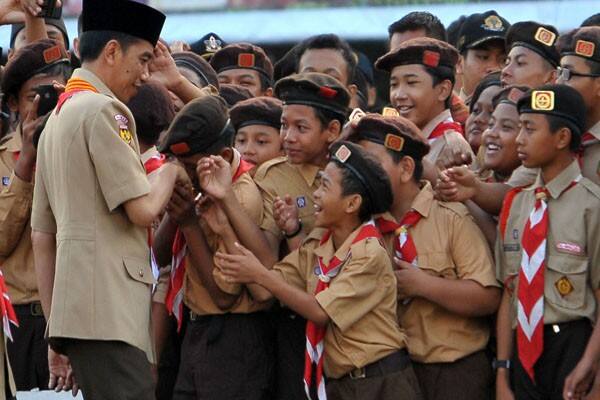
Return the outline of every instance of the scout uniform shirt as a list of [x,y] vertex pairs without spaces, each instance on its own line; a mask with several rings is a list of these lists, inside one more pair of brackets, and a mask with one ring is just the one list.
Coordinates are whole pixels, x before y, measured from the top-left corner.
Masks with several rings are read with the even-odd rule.
[[259,167],[254,176],[255,181],[261,191],[263,199],[264,217],[261,227],[264,231],[270,232],[280,241],[285,238],[278,226],[273,215],[273,205],[275,197],[283,198],[288,193],[298,207],[299,218],[302,222],[302,232],[307,235],[311,232],[314,226],[315,213],[313,194],[319,186],[318,172],[322,169],[314,165],[304,164],[295,165],[288,162],[287,157],[279,157],[264,163]]
[[88,89],[74,93],[52,113],[42,134],[38,150],[32,217],[32,229],[56,235],[57,245],[55,278],[49,326],[49,337],[123,341],[146,352],[149,362],[153,361],[150,320],[152,275],[146,229],[132,224],[121,204],[149,193],[150,187],[141,161],[133,117],[128,109],[96,75],[86,69],[76,69],[70,82],[74,80]]
[[[213,261],[215,265],[213,276],[217,285],[225,292],[239,296],[235,304],[229,310],[222,310],[215,304],[207,290],[203,285],[197,267],[193,265],[188,255],[187,264],[184,280],[184,302],[189,309],[198,315],[210,315],[230,313],[250,313],[263,310],[269,307],[270,302],[255,302],[249,292],[244,286],[232,284],[226,281],[219,268],[218,262],[214,256],[217,251],[226,253],[225,244],[219,236],[212,232],[205,222],[201,220],[201,226],[208,244],[213,253]],[[232,189],[238,201],[243,209],[258,226],[262,220],[262,200],[259,190],[247,171],[232,183]],[[235,149],[233,160],[231,164],[233,178],[240,165],[241,156]]]
[[450,110],[446,109],[432,120],[428,122],[422,130],[423,136],[428,140],[430,147],[430,151],[424,158],[430,162],[443,168],[452,162],[455,153],[460,154],[462,153],[471,155],[471,160],[475,159],[472,149],[461,133],[451,128],[451,127],[439,133],[439,129],[443,129],[442,124],[449,123],[455,123],[452,119]]
[[[488,245],[479,229],[463,204],[437,201],[430,183],[426,182],[412,204],[412,208],[423,217],[408,230],[416,248],[418,267],[429,274],[451,280],[462,279],[472,280],[485,287],[498,286],[494,276],[493,263]],[[490,331],[489,322],[484,318],[472,318],[460,316],[447,310],[443,307],[423,298],[415,297],[405,304],[399,303],[398,308],[399,325],[406,330],[409,355],[413,360],[422,363],[452,362],[484,349],[488,342]],[[389,255],[393,258],[395,234],[392,232],[384,236]],[[393,216],[387,213],[380,216],[385,220],[396,222]]]
[[331,236],[323,245],[318,245],[326,232],[323,228],[312,231],[299,248],[291,253],[280,262],[274,265],[273,270],[278,271],[286,282],[309,293],[314,293],[319,279],[315,271],[320,256],[326,265],[336,255],[341,261],[350,253],[348,260],[343,264],[338,275],[332,279],[329,287],[316,295],[316,299],[331,320],[327,326],[324,342],[324,372],[327,377],[337,379],[357,369],[377,361],[405,347],[405,336],[398,326],[396,315],[397,298],[395,278],[388,255],[377,239],[369,238],[352,244],[353,240],[359,232],[360,228],[352,233],[336,252]]
[[[547,238],[546,263],[544,274],[544,324],[562,323],[583,318],[595,321],[596,305],[594,291],[600,288],[600,271],[597,267],[600,261],[600,188],[582,176],[578,165],[575,161],[545,186],[550,194],[547,202],[549,222]],[[534,189],[543,186],[540,174],[532,186],[521,190],[515,189],[507,195],[500,218],[498,239],[496,243],[496,257],[497,279],[505,285],[511,295],[511,307],[512,327],[516,329],[517,291],[518,279],[523,251],[521,242],[525,225],[534,207],[535,199]],[[580,179],[578,183],[571,186],[576,179]]]
[[33,183],[24,181],[14,174],[14,168],[21,149],[21,130],[19,125],[17,131],[6,137],[0,145],[0,176],[2,180],[0,184],[0,264],[12,304],[28,304],[40,300],[38,290],[34,265],[31,237],[30,219],[33,196]]

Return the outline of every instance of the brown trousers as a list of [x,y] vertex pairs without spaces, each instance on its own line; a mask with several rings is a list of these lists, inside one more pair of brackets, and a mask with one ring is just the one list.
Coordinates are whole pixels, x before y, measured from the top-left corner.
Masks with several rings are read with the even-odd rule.
[[471,400],[486,400],[491,399],[494,385],[493,375],[490,360],[484,351],[480,351],[451,363],[432,363],[428,364],[414,363],[414,369],[425,400],[446,400],[450,399]]

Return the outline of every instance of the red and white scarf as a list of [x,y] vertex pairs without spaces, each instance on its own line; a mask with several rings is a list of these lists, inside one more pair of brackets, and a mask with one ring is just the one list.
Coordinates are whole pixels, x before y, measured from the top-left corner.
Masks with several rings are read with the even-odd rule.
[[427,138],[429,145],[433,144],[436,140],[444,135],[448,131],[455,131],[462,135],[464,135],[462,126],[456,122],[450,117],[444,121],[438,124]]
[[2,314],[2,318],[4,335],[12,342],[13,341],[11,329],[11,324],[15,326],[15,327],[19,327],[19,323],[14,309],[12,305],[9,297],[8,292],[3,275],[0,269],[0,290],[2,298],[0,300],[0,311]]

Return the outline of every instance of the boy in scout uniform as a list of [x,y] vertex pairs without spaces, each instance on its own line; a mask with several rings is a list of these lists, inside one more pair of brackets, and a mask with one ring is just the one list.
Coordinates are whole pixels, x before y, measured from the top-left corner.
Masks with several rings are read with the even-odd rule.
[[281,124],[282,104],[281,100],[270,97],[262,96],[246,100],[240,102],[230,109],[230,113],[231,121],[236,131],[234,145],[235,148],[241,153],[242,159],[253,164],[257,167],[268,161],[283,156],[282,139],[280,132]]
[[19,327],[13,329],[12,341],[7,342],[8,353],[18,390],[28,391],[37,388],[43,389],[47,388],[49,378],[48,371],[47,344],[44,339],[46,322],[42,311],[34,267],[30,223],[36,153],[33,142],[34,133],[41,120],[37,114],[36,88],[40,85],[50,84],[54,81],[64,84],[71,73],[68,56],[63,48],[52,40],[45,39],[28,45],[16,52],[4,71],[2,85],[3,92],[10,108],[17,117],[17,130],[5,138],[0,145],[0,175],[3,179],[0,188],[0,262],[9,294],[20,322]]
[[392,180],[393,202],[389,212],[374,219],[384,236],[389,255],[394,260],[398,294],[398,322],[407,334],[408,349],[424,398],[429,400],[446,399],[489,399],[493,381],[490,361],[484,352],[491,333],[488,321],[483,317],[496,311],[500,298],[500,292],[494,276],[492,258],[486,240],[463,204],[436,201],[430,182],[420,180],[423,171],[422,160],[430,148],[413,122],[401,117],[384,117],[377,114],[368,114],[358,122],[353,139],[379,160]]
[[405,347],[404,335],[397,325],[396,314],[396,293],[390,259],[380,241],[381,236],[371,219],[371,214],[382,212],[389,208],[392,198],[389,180],[376,159],[370,157],[357,145],[347,142],[337,142],[332,147],[330,160],[323,172],[320,186],[314,193],[316,216],[315,227],[300,247],[274,266],[270,272],[251,252],[240,246],[239,254],[218,254],[223,272],[232,281],[242,283],[258,283],[253,292],[256,297],[265,299],[274,296],[307,319],[305,334],[305,366],[303,379],[307,398],[376,400],[395,399],[417,399],[421,398]]
[[166,205],[176,180],[186,180],[184,169],[170,162],[164,166],[149,184],[141,161],[133,116],[124,104],[136,93],[138,85],[148,79],[148,68],[165,16],[150,7],[128,0],[98,2],[85,0],[83,4],[83,31],[80,44],[82,68],[75,71],[48,122],[39,142],[31,223],[35,264],[42,306],[48,319],[49,366],[55,369],[58,386],[68,387],[71,376],[66,375],[67,358],[57,356],[55,351],[66,355],[86,399],[154,399],[150,362],[154,361],[150,329],[151,288],[153,283],[146,229]]
[[273,75],[273,67],[272,63],[262,48],[248,43],[239,43],[237,44],[231,44],[214,53],[210,60],[210,64],[216,72],[220,84],[234,84],[242,86],[248,89],[255,97],[272,95]]
[[432,148],[425,159],[441,168],[452,163],[455,157],[455,153],[464,154],[474,160],[474,156],[468,142],[463,138],[461,125],[453,120],[449,109],[455,77],[455,68],[459,55],[455,48],[444,42],[429,38],[416,38],[404,42],[394,51],[388,53],[377,60],[374,66],[390,73],[390,100],[400,115],[410,120],[421,130]]
[[585,103],[577,91],[565,85],[546,85],[533,90],[518,101],[518,108],[522,127],[517,139],[519,154],[524,167],[539,168],[539,174],[533,186],[511,191],[505,199],[499,222],[499,231],[496,246],[497,280],[505,285],[497,322],[498,351],[497,356],[497,398],[540,399],[580,399],[586,393],[600,356],[600,327],[596,323],[599,311],[597,304],[600,297],[600,276],[597,266],[600,259],[600,246],[598,222],[600,217],[600,188],[582,176],[575,154],[580,145],[581,136],[584,131]]
[[[177,186],[167,208],[167,213],[156,235],[156,257],[163,266],[173,257],[171,277],[176,276],[183,270],[183,286],[170,285],[166,304],[179,320],[183,308],[178,308],[174,295],[181,290],[184,304],[190,311],[181,349],[181,359],[173,399],[270,399],[273,365],[272,330],[265,311],[271,303],[255,301],[244,286],[230,284],[220,279],[213,254],[217,251],[230,252],[232,243],[214,220],[218,200],[209,198],[213,177],[199,177],[196,172],[198,162],[205,157],[230,167],[218,169],[225,172],[233,194],[252,224],[259,225],[262,218],[262,197],[248,172],[254,166],[242,160],[240,155],[231,145],[235,132],[230,120],[225,101],[217,96],[207,96],[191,102],[183,108],[171,125],[161,149],[165,153],[172,153],[184,165],[193,183],[193,188]],[[201,218],[196,216],[194,198],[200,190],[212,205],[203,204]],[[178,252],[184,245],[187,250],[182,253]]]

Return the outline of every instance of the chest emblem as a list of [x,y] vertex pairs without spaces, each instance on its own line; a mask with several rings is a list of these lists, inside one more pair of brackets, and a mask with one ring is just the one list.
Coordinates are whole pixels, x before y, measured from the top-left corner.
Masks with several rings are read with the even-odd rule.
[[301,196],[296,199],[296,203],[298,208],[302,208],[306,207],[306,198],[303,196]]
[[574,289],[574,288],[569,279],[565,276],[564,276],[555,282],[555,286],[562,297],[564,297],[570,294]]

